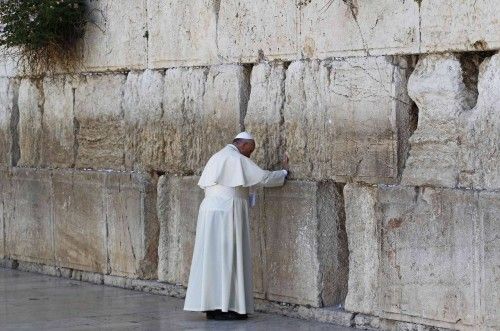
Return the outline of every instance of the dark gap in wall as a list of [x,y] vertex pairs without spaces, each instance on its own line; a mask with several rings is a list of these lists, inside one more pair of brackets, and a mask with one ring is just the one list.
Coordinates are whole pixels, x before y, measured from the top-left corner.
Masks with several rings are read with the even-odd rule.
[[[418,125],[419,110],[415,102],[409,97],[407,85],[406,83],[404,93],[401,97],[406,104],[401,103],[402,105],[398,110],[397,116],[398,128],[398,182],[400,181],[410,152],[410,144],[409,140],[415,131]],[[406,56],[402,56],[402,62],[405,63],[405,77],[407,83],[408,81],[416,66],[419,59],[419,55],[410,55]]]
[[460,62],[462,70],[462,76],[463,82],[470,94],[468,102],[469,106],[471,109],[475,106],[477,102],[478,92],[478,88],[479,68],[481,64],[486,58],[490,57],[496,53],[488,50],[484,52],[467,52],[456,54]]
[[19,121],[19,110],[18,106],[19,86],[19,81],[14,80],[10,84],[9,88],[13,88],[13,104],[11,116],[10,121],[10,133],[11,137],[10,156],[10,163],[12,167],[16,167],[20,158],[19,133],[19,127],[18,129]]
[[241,91],[242,95],[240,100],[240,130],[243,131],[245,130],[245,125],[244,123],[248,107],[251,91],[251,77],[254,64],[242,64],[244,77],[243,85]]

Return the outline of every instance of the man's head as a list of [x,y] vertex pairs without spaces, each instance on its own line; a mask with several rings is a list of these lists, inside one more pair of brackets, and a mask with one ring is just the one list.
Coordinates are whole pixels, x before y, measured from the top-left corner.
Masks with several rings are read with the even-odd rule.
[[247,157],[250,157],[252,153],[255,149],[255,142],[252,135],[246,132],[242,132],[236,136],[233,141],[233,145],[235,145],[238,149],[241,154]]

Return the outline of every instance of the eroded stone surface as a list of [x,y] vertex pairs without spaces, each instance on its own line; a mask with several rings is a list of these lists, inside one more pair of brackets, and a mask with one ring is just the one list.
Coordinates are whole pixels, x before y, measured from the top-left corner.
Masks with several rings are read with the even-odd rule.
[[149,68],[188,66],[204,65],[217,63],[216,28],[220,1],[214,0],[191,1],[163,0],[152,0],[147,2],[148,8],[148,32],[149,36],[148,48]]
[[[11,258],[25,261],[42,263],[50,265],[54,264],[53,228],[52,193],[52,185],[50,172],[45,170],[36,170],[32,171],[18,168],[12,170],[11,187],[9,192],[4,192],[4,198],[8,193],[8,199],[4,200],[5,232],[5,239],[6,255]],[[5,188],[6,187],[2,187],[2,192]]]
[[18,113],[17,102],[19,82],[17,80],[5,78],[1,78],[0,81],[0,166],[8,166],[16,163],[19,156],[19,154],[16,137],[13,137],[13,133],[17,136],[17,122],[19,114]]
[[19,88],[18,104],[19,114],[19,120],[18,129],[19,135],[20,157],[18,165],[25,166],[37,166],[40,164],[42,147],[42,127],[43,105],[43,93],[42,82],[38,80],[22,79]]
[[220,6],[217,23],[217,44],[219,57],[227,62],[256,62],[263,57],[270,60],[277,59],[292,59],[297,57],[297,51],[299,15],[295,1],[281,0],[246,0],[237,2],[229,1],[220,1]]
[[314,0],[310,1],[302,1],[301,39],[300,41],[301,51],[304,56],[310,58],[325,58],[333,56],[372,55],[379,55],[409,53],[417,52],[419,48],[419,9],[417,1],[404,1],[400,2],[386,1],[353,1]]
[[[345,181],[351,179],[368,182],[384,182],[389,183],[397,181],[404,154],[406,142],[402,133],[409,131],[409,121],[410,103],[406,94],[406,64],[392,64],[389,58],[379,57],[377,58],[348,58],[340,60],[327,61],[293,62],[287,70],[285,90],[286,96],[284,112],[286,148],[290,155],[292,175],[297,178],[333,179],[337,181]],[[398,117],[407,119],[399,122]]]
[[484,0],[472,2],[468,1],[460,1],[447,0],[438,2],[420,1],[421,29],[422,47],[421,51],[426,52],[459,51],[497,49],[500,47],[500,38],[498,34],[500,27],[500,8],[495,0]]
[[136,173],[129,174],[119,173],[111,173],[106,176],[105,190],[103,198],[105,208],[107,228],[107,245],[109,269],[110,274],[135,278],[149,279],[156,278],[157,273],[159,225],[156,210],[156,180],[147,175]]
[[115,169],[120,170],[124,168],[125,133],[123,117],[122,103],[123,87],[126,76],[118,74],[92,75],[82,77],[80,86],[76,89],[74,112],[79,128],[77,134],[77,146],[76,167],[81,168],[106,169]]
[[163,97],[164,81],[164,77],[160,71],[147,70],[143,72],[130,72],[127,77],[124,90],[123,105],[127,136],[125,150],[125,164],[127,169],[162,169],[162,165],[167,157],[167,152],[164,143],[165,126],[166,124],[162,117],[164,107],[162,103]]
[[43,81],[44,100],[42,124],[42,136],[43,150],[41,158],[41,164],[46,167],[70,167],[74,165],[75,151],[75,132],[74,105],[74,99],[77,84],[67,77],[61,76],[47,77]]
[[103,199],[105,173],[91,172],[77,172],[66,171],[53,174],[54,208],[54,240],[57,266],[102,273],[108,273],[106,239],[106,220],[105,207]]
[[158,253],[159,251],[158,279],[165,282],[187,286],[188,282],[194,245],[197,223],[198,209],[204,196],[204,191],[196,185],[200,177],[189,177],[161,176],[158,186],[158,210],[161,227]]
[[82,42],[83,69],[86,71],[126,69],[134,69],[145,68],[147,64],[147,35],[146,12],[146,0],[123,0],[118,2],[110,0],[91,1],[87,0],[89,16],[89,22],[85,29],[85,36]]
[[479,246],[484,245],[484,278],[481,282],[482,291],[480,296],[484,298],[484,324],[488,327],[494,329],[500,328],[500,314],[498,310],[500,306],[500,285],[499,287],[500,278],[500,201],[498,193],[483,192],[479,196],[479,207],[480,213],[477,221],[484,229],[484,237],[478,243]]
[[282,188],[265,189],[264,194],[265,258],[264,276],[266,280],[266,298],[271,300],[302,304],[308,304],[316,307],[320,306],[337,304],[343,301],[347,284],[346,253],[346,239],[342,227],[342,215],[339,201],[340,193],[335,184],[328,182],[324,183],[293,181],[288,183]]
[[278,64],[262,63],[253,67],[251,77],[251,92],[248,107],[244,121],[245,126],[245,130],[250,131],[255,138],[256,148],[251,157],[261,166],[266,169],[272,169],[280,165],[284,147],[283,130],[283,110],[285,99],[285,74],[286,70],[283,64]]
[[[448,322],[448,327],[462,329],[468,326],[479,326],[484,319],[495,325],[498,321],[497,311],[482,310],[475,304],[476,300],[489,300],[492,305],[498,301],[497,293],[489,286],[498,283],[494,270],[498,269],[497,246],[494,240],[487,240],[495,229],[492,225],[498,220],[499,193],[479,194],[473,191],[404,187],[366,187],[350,184],[345,187],[347,223],[350,253],[350,268],[349,290],[346,302],[346,310],[364,312],[386,318],[407,320],[413,322],[418,318],[443,322]],[[481,276],[483,267],[490,272]]]
[[240,119],[248,101],[248,86],[245,69],[240,66],[232,65],[230,66],[216,66],[209,69],[171,69],[166,72],[163,104],[165,111],[163,117],[165,122],[164,131],[164,141],[165,151],[164,167],[174,173],[200,173],[210,156],[232,141],[240,128]]
[[500,107],[498,91],[500,87],[500,55],[496,55],[484,61],[479,70],[479,81],[476,93],[475,82],[470,83],[463,79],[471,74],[463,71],[464,63],[454,55],[429,55],[420,60],[409,81],[409,94],[419,107],[419,120],[418,127],[410,140],[411,147],[410,154],[403,176],[403,183],[410,185],[427,185],[449,187],[463,187],[481,189],[500,189],[500,167],[498,146],[500,142]]

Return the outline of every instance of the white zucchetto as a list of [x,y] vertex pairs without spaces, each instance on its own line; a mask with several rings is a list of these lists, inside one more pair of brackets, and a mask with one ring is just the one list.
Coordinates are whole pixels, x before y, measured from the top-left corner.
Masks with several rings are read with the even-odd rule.
[[254,138],[250,133],[246,132],[242,132],[238,134],[234,139],[241,139],[250,140],[254,140]]

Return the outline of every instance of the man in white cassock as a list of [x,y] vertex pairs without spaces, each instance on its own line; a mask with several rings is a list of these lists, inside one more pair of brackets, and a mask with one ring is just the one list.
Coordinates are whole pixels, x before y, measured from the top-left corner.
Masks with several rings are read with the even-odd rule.
[[206,312],[208,319],[246,319],[248,313],[253,313],[252,258],[250,248],[250,233],[248,208],[249,202],[249,188],[256,185],[268,187],[282,186],[288,174],[288,157],[283,158],[284,170],[272,171],[263,170],[249,158],[255,148],[254,138],[247,132],[242,132],[236,136],[232,144],[229,144],[210,158],[204,169],[198,184],[205,192],[205,197],[199,208],[195,243],[184,310]]

